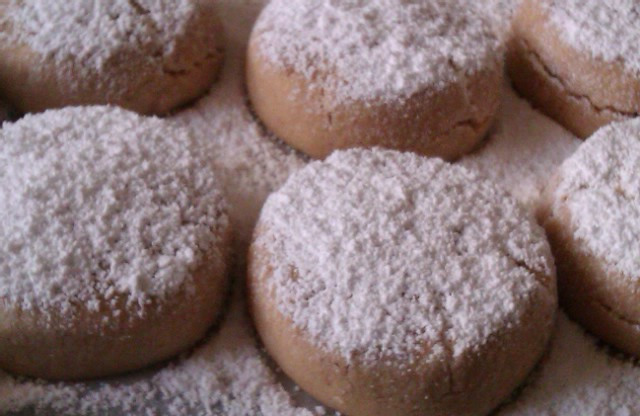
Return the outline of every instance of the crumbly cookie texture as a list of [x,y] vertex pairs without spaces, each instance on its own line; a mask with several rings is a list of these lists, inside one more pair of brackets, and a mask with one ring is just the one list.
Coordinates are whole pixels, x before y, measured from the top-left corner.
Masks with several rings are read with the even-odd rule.
[[275,0],[266,7],[253,31],[259,37],[261,54],[270,62],[283,68],[290,68],[312,81],[315,89],[327,89],[335,94],[335,101],[372,100],[391,101],[408,97],[427,88],[439,90],[465,79],[472,73],[491,67],[499,67],[501,40],[488,14],[477,13],[459,1],[432,0],[425,1],[377,0],[373,1],[353,0],[344,1],[322,0],[289,1]]
[[551,21],[562,36],[564,40],[577,49],[590,53],[594,58],[598,58],[608,62],[620,62],[633,74],[640,77],[640,50],[638,46],[640,39],[640,3],[636,0],[610,0],[606,1],[592,0],[545,0]]
[[0,31],[0,36],[4,41],[25,44],[41,55],[43,59],[53,59],[63,68],[69,65],[72,60],[81,64],[81,71],[101,71],[108,67],[123,54],[134,53],[148,55],[149,60],[162,59],[172,54],[176,46],[176,39],[185,33],[196,9],[197,0],[178,0],[174,1],[158,0],[116,0],[105,2],[77,0],[68,0],[60,2],[41,0],[7,0],[0,8],[0,27],[12,29]]
[[363,362],[373,363],[382,356],[405,357],[409,367],[423,345],[434,345],[432,353],[448,347],[453,357],[471,350],[504,327],[517,324],[533,296],[555,305],[555,287],[545,287],[539,277],[554,275],[553,262],[543,231],[517,203],[503,192],[461,167],[449,165],[437,159],[425,159],[413,154],[376,149],[368,150],[358,149],[333,153],[324,163],[316,162],[309,165],[269,198],[262,212],[255,246],[267,248],[272,269],[270,282],[278,309],[320,347],[338,353],[348,362],[356,353]]
[[640,267],[640,226],[637,219],[640,218],[640,174],[640,119],[626,122],[615,123],[600,130],[576,151],[574,155],[564,162],[556,176],[559,181],[553,196],[553,209],[557,210],[561,207],[565,207],[569,210],[573,235],[579,246],[588,255],[592,255],[604,260],[611,269],[634,281],[638,278]]
[[0,3],[0,91],[10,104],[22,112],[35,112],[75,105],[112,104],[144,114],[164,115],[204,94],[216,78],[223,59],[222,29],[216,13],[216,5],[208,0],[118,0],[105,2],[77,0],[54,2],[43,0],[8,0]]
[[224,200],[209,163],[201,156],[197,143],[186,130],[175,128],[159,119],[140,117],[130,112],[112,107],[85,107],[50,111],[7,124],[0,131],[0,163],[3,167],[0,177],[0,299],[25,310],[54,311],[59,314],[71,312],[77,302],[90,310],[99,309],[102,302],[119,302],[124,295],[127,305],[141,311],[153,299],[160,300],[180,290],[190,290],[192,272],[206,259],[222,266],[223,256],[219,249],[221,235],[227,224]]

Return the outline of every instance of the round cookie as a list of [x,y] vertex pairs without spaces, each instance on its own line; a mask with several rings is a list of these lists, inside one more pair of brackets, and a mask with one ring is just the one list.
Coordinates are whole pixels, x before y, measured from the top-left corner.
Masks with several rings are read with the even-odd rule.
[[249,96],[256,113],[268,128],[290,145],[313,157],[324,158],[335,149],[380,146],[454,159],[473,150],[484,136],[493,120],[499,101],[499,88],[502,77],[502,42],[488,16],[474,11],[466,2],[443,0],[412,2],[397,0],[354,1],[308,0],[297,1],[273,0],[264,8],[254,28],[249,42],[246,75]]
[[640,211],[640,121],[636,120],[614,123],[601,129],[584,143],[573,156],[565,161],[545,190],[539,212],[540,221],[546,228],[558,266],[558,282],[561,303],[569,315],[603,340],[630,354],[640,357]]
[[88,104],[109,104],[116,105],[144,114],[163,115],[192,101],[207,91],[216,78],[222,63],[222,27],[216,15],[214,2],[207,0],[113,0],[105,2],[90,2],[83,0],[52,1],[48,0],[5,0],[0,3],[0,93],[17,109],[24,112],[36,112],[51,108]]
[[580,137],[586,138],[599,128],[613,121],[637,117],[640,113],[640,26],[640,2],[633,0],[524,0],[516,15],[513,26],[513,34],[507,54],[507,68],[515,88],[543,111]]
[[511,197],[463,168],[413,154],[381,149],[353,149],[335,152],[323,162],[314,162],[291,176],[284,186],[268,198],[261,214],[250,250],[248,281],[251,308],[256,327],[269,354],[294,381],[315,398],[345,414],[378,416],[405,415],[481,415],[496,407],[522,381],[544,351],[553,326],[557,302],[553,259],[542,229]]
[[173,356],[199,340],[219,316],[227,293],[227,261],[230,232],[225,203],[217,180],[190,134],[159,119],[139,117],[133,113],[112,107],[72,107],[24,117],[17,122],[6,124],[0,131],[0,242],[0,367],[13,373],[49,379],[77,379],[103,376],[133,370]]

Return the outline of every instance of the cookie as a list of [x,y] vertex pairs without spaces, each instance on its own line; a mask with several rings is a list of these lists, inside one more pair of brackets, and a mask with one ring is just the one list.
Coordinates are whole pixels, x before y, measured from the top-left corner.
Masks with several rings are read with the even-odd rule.
[[5,124],[0,131],[0,166],[0,282],[0,367],[13,373],[41,378],[72,380],[103,376],[134,370],[173,356],[200,340],[221,313],[228,287],[227,269],[230,233],[225,201],[214,173],[190,134],[156,118],[142,118],[131,112],[111,107],[71,107],[27,116],[17,122]]
[[522,381],[544,351],[554,323],[557,300],[553,259],[543,231],[526,211],[506,193],[463,168],[413,154],[381,149],[354,149],[335,152],[323,162],[314,162],[291,176],[282,188],[270,196],[261,212],[249,254],[248,288],[253,319],[267,352],[298,385],[321,402],[345,414],[388,415],[477,415],[490,413]]
[[524,0],[516,15],[513,27],[513,34],[507,55],[507,69],[516,89],[548,115],[582,138],[588,137],[599,128],[613,121],[620,121],[640,115],[640,51],[637,46],[640,41],[640,28],[637,23],[640,16],[640,5],[637,1],[617,0],[603,2],[595,0]]
[[364,3],[356,1],[305,0],[294,2],[276,0],[269,3],[258,18],[250,39],[246,69],[248,93],[255,112],[269,129],[290,145],[315,158],[324,158],[335,149],[378,146],[455,159],[475,148],[493,121],[499,100],[499,88],[502,77],[502,41],[488,15],[478,13],[458,1],[431,0],[422,2],[408,2],[397,0],[377,0]]
[[600,338],[627,353],[640,357],[640,256],[640,225],[637,221],[640,217],[640,175],[640,119],[615,123],[601,129],[584,143],[559,169],[545,190],[539,212],[540,221],[546,228],[558,266],[558,281],[561,304],[570,316]]
[[45,0],[7,0],[0,3],[0,92],[18,111],[35,112],[72,105],[103,104],[117,105],[144,114],[163,115],[194,100],[207,91],[216,78],[222,63],[222,28],[216,16],[213,2],[205,0],[154,1],[150,0],[94,2],[75,0],[56,2]]

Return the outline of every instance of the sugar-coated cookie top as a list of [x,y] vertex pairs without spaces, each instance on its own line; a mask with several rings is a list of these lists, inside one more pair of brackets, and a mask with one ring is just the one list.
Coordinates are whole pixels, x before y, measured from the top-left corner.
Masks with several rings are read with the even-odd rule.
[[640,4],[640,0],[544,0],[549,11],[551,20],[567,42],[577,49],[587,51],[594,57],[609,62],[619,62],[636,75],[640,75]]
[[143,307],[151,299],[159,301],[179,290],[191,291],[193,280],[190,274],[206,261],[221,265],[220,239],[227,222],[225,203],[214,175],[188,131],[175,128],[158,118],[142,118],[130,112],[111,107],[76,107],[27,116],[17,122],[5,124],[0,131],[0,288],[0,298],[17,307],[62,313],[73,310],[73,305],[79,303],[92,310],[123,298],[131,305]]
[[412,154],[380,149],[336,151],[324,162],[314,162],[293,175],[280,190],[270,196],[261,214],[255,246],[266,250],[273,276],[268,284],[273,288],[278,309],[320,346],[340,354],[347,360],[357,356],[366,363],[386,357],[404,357],[408,363],[426,349],[435,354],[459,355],[481,345],[493,334],[509,325],[516,325],[533,300],[544,308],[555,302],[555,289],[544,286],[536,275],[553,275],[553,262],[544,233],[516,202],[489,182],[482,181],[462,167],[447,164],[439,159],[428,159]]
[[[201,12],[200,0],[66,0],[62,1],[40,0],[8,0],[0,5],[0,38],[4,42],[13,42],[26,44],[46,59],[53,59],[62,65],[67,65],[71,62],[81,63],[81,68],[101,71],[105,67],[121,64],[123,60],[131,59],[129,55],[146,56],[148,60],[163,60],[175,52],[177,39],[189,30],[192,35],[191,44],[200,44],[213,36],[204,32],[205,27],[198,30],[190,27],[197,13]],[[169,67],[176,62],[164,62]]]
[[462,79],[469,74],[488,68],[495,69],[501,60],[501,43],[488,14],[480,13],[470,6],[469,2],[457,0],[273,0],[265,7],[254,29],[254,36],[259,36],[259,49],[268,62],[292,69],[314,82],[313,86],[330,89],[329,95],[338,102],[353,100],[378,100],[388,101],[406,98],[425,89],[441,89]]
[[560,181],[554,195],[554,210],[561,205],[568,207],[575,236],[581,242],[588,253],[606,261],[611,268],[636,281],[640,276],[640,119],[635,119],[630,121],[615,123],[601,129],[581,146],[576,153],[564,162],[558,174]]

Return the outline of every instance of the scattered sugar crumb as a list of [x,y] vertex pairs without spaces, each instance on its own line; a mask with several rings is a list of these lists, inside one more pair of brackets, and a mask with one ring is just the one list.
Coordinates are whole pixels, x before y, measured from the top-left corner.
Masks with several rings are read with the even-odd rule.
[[259,351],[246,314],[240,288],[238,288],[234,303],[222,327],[189,357],[174,362],[159,370],[149,370],[145,372],[112,380],[70,384],[37,382],[15,379],[0,372],[0,413],[16,414],[27,406],[36,414],[52,414],[70,416],[81,414],[184,416],[196,414],[204,416],[312,416],[313,412],[294,406],[289,395],[276,381],[275,376],[266,364]]
[[305,0],[292,2],[288,0],[273,0],[265,8],[254,29],[260,52],[272,64],[286,68],[291,68],[314,82],[312,87],[326,89],[335,105],[354,100],[377,100],[390,101],[407,98],[417,92],[427,89],[439,90],[453,83],[462,82],[468,75],[487,68],[501,67],[503,43],[494,23],[498,18],[490,19],[490,12],[499,13],[495,8],[487,7],[482,14],[466,0],[339,0]]
[[597,341],[569,319],[564,313],[560,313],[549,353],[543,360],[538,369],[531,377],[528,384],[513,402],[498,412],[497,416],[563,416],[567,415],[594,416],[630,416],[640,414],[640,369],[630,361],[610,355],[607,350],[597,344]]
[[226,42],[227,50],[225,66],[222,77],[214,86],[210,94],[199,101],[195,106],[175,115],[172,120],[179,125],[189,128],[197,136],[203,152],[209,156],[221,175],[232,207],[230,214],[234,226],[238,229],[244,245],[248,244],[254,225],[263,202],[269,194],[283,183],[291,173],[301,168],[307,163],[307,159],[287,146],[271,137],[249,112],[244,87],[244,58],[250,28],[262,5],[261,1],[230,2],[219,8],[222,19],[228,27]]
[[[268,267],[272,274],[269,283],[278,309],[319,346],[340,354],[348,362],[355,353],[366,365],[384,356],[414,359],[425,344],[434,345],[433,354],[446,353],[442,339],[450,346],[454,357],[472,349],[503,328],[519,321],[534,301],[542,309],[555,307],[555,289],[544,287],[535,275],[552,275],[554,266],[544,232],[518,203],[505,192],[461,167],[407,153],[378,149],[354,149],[335,152],[323,162],[313,162],[289,179],[280,190],[268,197],[258,222],[262,230],[254,244],[267,252],[268,262],[257,262],[257,267]],[[295,280],[291,274],[292,266],[297,270]]]
[[505,85],[503,89],[502,102],[496,123],[484,146],[473,154],[462,159],[459,163],[467,168],[478,171],[506,189],[517,199],[530,209],[534,209],[541,193],[550,177],[563,161],[577,149],[582,141],[553,121],[532,108],[524,99],[519,98],[511,88]]
[[635,0],[544,0],[543,3],[550,12],[551,21],[566,41],[577,49],[589,52],[594,57],[609,62],[619,62],[636,75],[640,75],[640,49],[638,45],[640,41],[640,3]]

